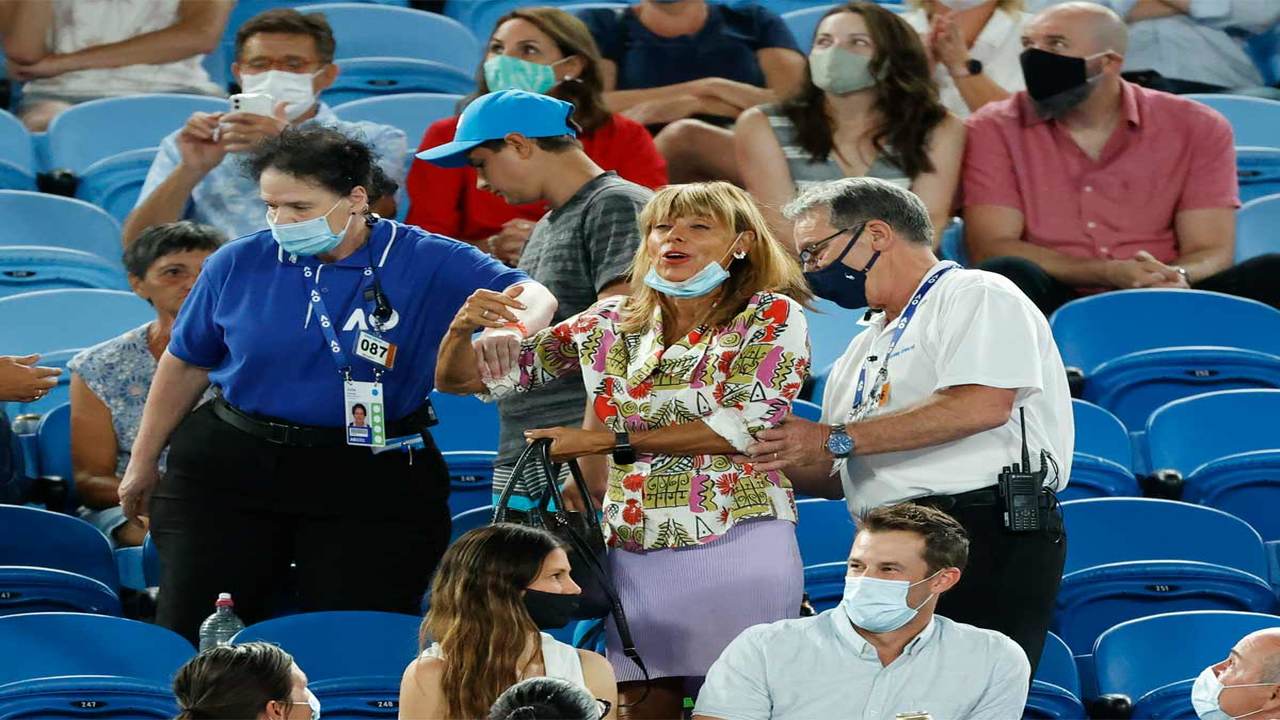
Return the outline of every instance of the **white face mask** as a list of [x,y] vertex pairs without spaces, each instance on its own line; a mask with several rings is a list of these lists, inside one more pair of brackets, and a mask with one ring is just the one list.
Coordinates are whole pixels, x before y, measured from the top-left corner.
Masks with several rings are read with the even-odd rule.
[[939,4],[947,6],[954,12],[962,12],[982,5],[988,0],[936,0]]
[[321,71],[314,73],[294,73],[277,70],[271,70],[264,72],[251,74],[241,73],[241,85],[244,93],[261,93],[270,95],[275,103],[286,102],[286,117],[292,122],[310,110],[316,104],[316,97],[313,87],[313,80]]
[[1220,702],[1220,696],[1224,689],[1243,687],[1250,687],[1273,686],[1277,683],[1255,683],[1224,686],[1218,678],[1212,666],[1206,668],[1197,678],[1193,685],[1191,697],[1193,708],[1201,720],[1236,720],[1254,715],[1262,710],[1262,708],[1237,716],[1230,716],[1221,709]]

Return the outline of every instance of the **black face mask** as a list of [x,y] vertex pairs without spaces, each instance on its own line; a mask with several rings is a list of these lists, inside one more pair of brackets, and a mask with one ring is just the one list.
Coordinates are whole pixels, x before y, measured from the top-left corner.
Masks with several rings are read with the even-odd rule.
[[524,596],[524,604],[536,626],[541,630],[557,629],[566,626],[573,618],[580,604],[580,594],[570,594],[550,593],[526,588]]
[[1090,79],[1087,68],[1087,58],[1065,56],[1029,47],[1021,54],[1020,59],[1028,94],[1032,100],[1038,114],[1045,118],[1056,118],[1082,103],[1093,91],[1098,76]]
[[856,243],[865,227],[865,223],[855,229],[850,240],[838,257],[830,264],[818,270],[803,273],[814,293],[818,296],[830,300],[847,309],[860,309],[868,306],[866,287],[867,272],[871,269],[880,255],[878,251],[873,254],[865,266],[860,271],[842,264],[843,259]]

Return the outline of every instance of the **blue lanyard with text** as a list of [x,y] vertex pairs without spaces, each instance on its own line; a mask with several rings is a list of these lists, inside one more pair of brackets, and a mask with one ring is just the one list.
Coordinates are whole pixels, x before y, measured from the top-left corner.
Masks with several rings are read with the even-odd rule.
[[[334,319],[329,312],[322,298],[322,294],[318,285],[318,267],[316,273],[316,279],[309,290],[309,300],[315,314],[318,318],[318,324],[324,336],[338,370],[345,380],[351,380],[351,364],[341,344],[333,327]],[[363,271],[366,277],[372,276],[373,272],[372,267],[368,267]],[[375,368],[375,383],[379,380],[382,373]],[[356,297],[363,297],[365,288],[362,288]]]
[[[945,265],[928,277],[912,297],[897,322],[894,329],[878,374],[884,379],[888,373],[888,362],[905,330],[925,296],[936,284],[941,277],[950,271],[960,268],[959,264],[951,263]],[[866,383],[868,362],[864,362],[859,373],[853,406],[855,412],[861,407]]]

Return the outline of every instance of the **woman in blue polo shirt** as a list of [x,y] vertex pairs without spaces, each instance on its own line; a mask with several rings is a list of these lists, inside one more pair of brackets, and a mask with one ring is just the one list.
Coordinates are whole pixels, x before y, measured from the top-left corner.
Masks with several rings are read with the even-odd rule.
[[[211,256],[176,321],[169,346],[160,361],[120,493],[128,517],[149,516],[151,532],[163,564],[157,622],[192,639],[220,591],[234,594],[237,612],[247,624],[268,617],[281,598],[272,594],[294,562],[301,610],[367,609],[414,613],[450,535],[448,471],[426,428],[435,422],[429,402],[438,345],[454,313],[474,290],[507,291],[521,284],[520,309],[491,323],[542,328],[556,306],[546,289],[468,245],[369,214],[370,190],[384,183],[368,146],[332,130],[317,127],[289,130],[257,147],[245,165],[258,182],[269,228],[230,243]],[[422,435],[423,451],[375,452],[396,438]],[[509,357],[510,330],[477,341],[495,348],[492,357]],[[370,432],[348,434],[357,405],[363,410]],[[217,399],[189,412],[210,382],[219,390]],[[170,444],[166,476],[158,477],[156,458]]]

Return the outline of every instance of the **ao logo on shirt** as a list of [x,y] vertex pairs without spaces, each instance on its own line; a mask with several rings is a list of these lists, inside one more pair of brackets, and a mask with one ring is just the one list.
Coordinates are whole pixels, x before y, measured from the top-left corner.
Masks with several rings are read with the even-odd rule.
[[[345,323],[342,330],[344,332],[350,332],[356,329],[363,331],[367,331],[370,329],[367,322],[364,309],[356,307]],[[380,329],[380,331],[388,331],[396,327],[400,319],[398,312],[393,309],[390,319]]]

